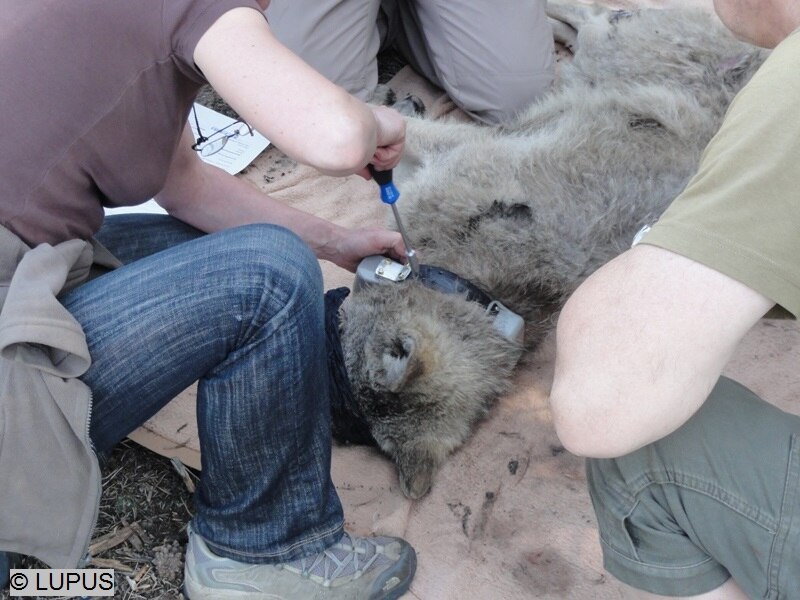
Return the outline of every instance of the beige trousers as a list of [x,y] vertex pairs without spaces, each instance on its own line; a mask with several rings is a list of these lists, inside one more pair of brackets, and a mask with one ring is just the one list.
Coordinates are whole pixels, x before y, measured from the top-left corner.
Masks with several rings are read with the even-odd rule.
[[546,90],[553,79],[554,47],[551,28],[546,16],[544,0],[494,0],[490,1],[462,0],[273,0],[267,12],[267,17],[273,30],[279,39],[324,75],[363,100],[369,100],[378,80],[376,55],[380,49],[395,45],[421,75],[445,90],[458,106],[480,121],[498,123],[507,121]]

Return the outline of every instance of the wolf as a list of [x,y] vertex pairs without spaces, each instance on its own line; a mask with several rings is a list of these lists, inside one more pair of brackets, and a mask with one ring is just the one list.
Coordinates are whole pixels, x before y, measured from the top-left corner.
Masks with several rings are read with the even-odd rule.
[[376,443],[398,466],[401,492],[413,499],[428,493],[440,464],[464,442],[498,397],[508,390],[521,355],[534,349],[551,329],[566,298],[593,271],[629,247],[637,231],[655,220],[694,175],[703,149],[719,127],[730,102],[767,56],[764,51],[735,40],[713,15],[699,10],[670,9],[613,10],[596,6],[549,3],[556,40],[573,52],[572,59],[561,65],[558,82],[544,98],[528,107],[512,124],[496,127],[409,117],[405,155],[394,176],[404,197],[398,205],[420,261],[447,269],[468,280],[525,319],[524,344],[500,336],[485,308],[459,294],[444,294],[412,280],[390,285],[373,285],[356,290],[341,307],[339,325],[344,360],[358,410]]

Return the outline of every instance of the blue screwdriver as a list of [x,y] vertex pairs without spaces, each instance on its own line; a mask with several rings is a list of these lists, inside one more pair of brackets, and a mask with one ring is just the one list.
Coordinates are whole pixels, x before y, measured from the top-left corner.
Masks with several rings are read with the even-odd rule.
[[373,178],[380,188],[381,200],[385,203],[391,206],[397,226],[402,237],[406,250],[406,254],[412,271],[415,275],[419,275],[419,268],[415,251],[411,245],[397,208],[396,203],[400,195],[392,180],[392,170],[377,171],[373,165],[369,163],[368,168]]

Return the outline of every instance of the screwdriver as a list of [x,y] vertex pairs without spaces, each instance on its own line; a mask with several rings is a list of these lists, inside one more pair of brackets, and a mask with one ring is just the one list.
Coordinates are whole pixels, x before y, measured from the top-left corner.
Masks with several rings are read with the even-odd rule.
[[392,170],[377,171],[373,165],[369,163],[368,168],[373,178],[380,188],[381,200],[385,203],[390,205],[392,209],[396,223],[406,248],[406,254],[412,271],[415,275],[419,275],[419,268],[415,250],[412,247],[396,206],[396,202],[400,195],[392,180]]

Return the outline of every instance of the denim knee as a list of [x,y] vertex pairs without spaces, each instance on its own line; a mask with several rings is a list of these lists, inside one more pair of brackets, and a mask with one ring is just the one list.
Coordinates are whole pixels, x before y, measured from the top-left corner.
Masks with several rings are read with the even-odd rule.
[[290,352],[284,329],[303,332],[301,342],[296,336],[289,339],[305,358],[314,344],[324,345],[324,309],[320,266],[310,249],[295,234],[275,225],[258,224],[234,228],[207,235],[187,233],[176,221],[166,218],[137,223],[148,247],[122,242],[113,246],[126,248],[130,264],[70,291],[60,299],[85,329],[94,363],[82,379],[93,389],[94,401],[91,436],[97,448],[108,449],[148,419],[178,393],[196,381],[212,379],[265,338]]
[[[271,263],[276,256],[285,256],[293,259],[284,264],[287,270],[298,269],[288,275],[298,275],[321,274],[317,258],[306,243],[295,233],[281,226],[270,224],[250,224],[221,231],[217,235],[224,236],[232,241],[225,241],[233,249],[235,243],[242,250],[248,252],[263,253],[264,263]],[[272,266],[281,267],[277,264]]]
[[[287,304],[302,298],[323,298],[323,284],[321,271],[318,260],[309,247],[301,238],[286,228],[270,224],[253,224],[222,231],[215,235],[219,236],[224,258],[232,270],[239,273],[246,282],[257,282],[257,278],[263,276],[265,280],[251,289],[255,293],[259,293],[261,289],[282,290]],[[243,292],[247,287],[238,289]]]

